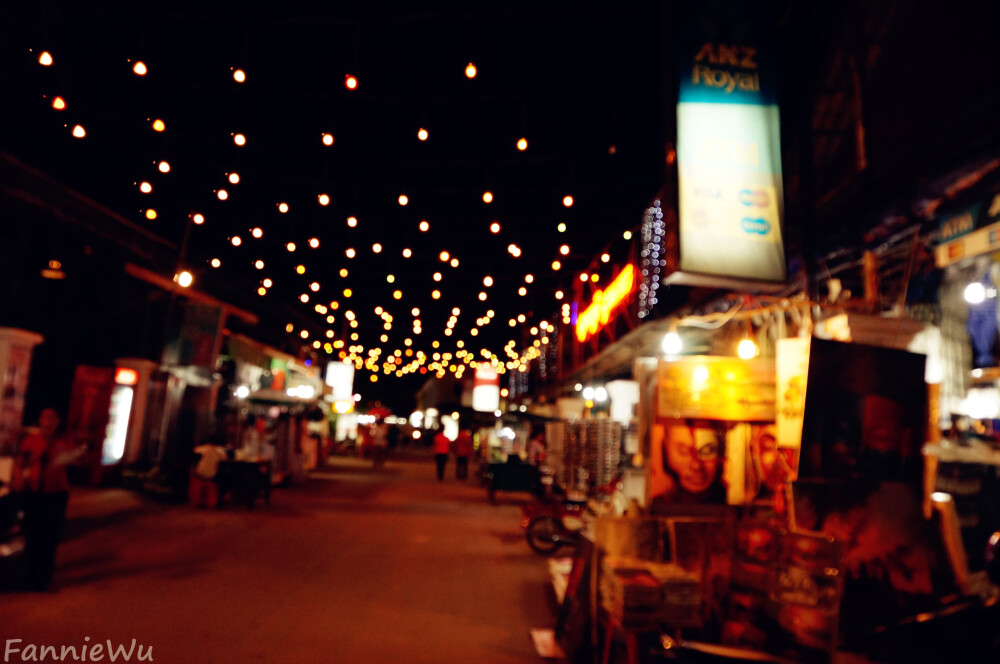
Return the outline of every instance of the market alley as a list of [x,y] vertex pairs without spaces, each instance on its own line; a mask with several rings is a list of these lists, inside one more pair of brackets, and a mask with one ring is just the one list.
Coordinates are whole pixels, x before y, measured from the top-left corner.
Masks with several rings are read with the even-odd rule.
[[529,551],[521,532],[516,499],[491,507],[479,483],[457,484],[450,466],[448,483],[438,484],[430,456],[413,454],[407,459],[392,458],[380,472],[360,460],[338,458],[312,476],[304,486],[275,490],[269,503],[250,511],[234,504],[217,511],[159,504],[120,489],[77,489],[71,496],[68,523],[52,589],[45,593],[0,593],[0,642],[21,638],[16,647],[132,643],[153,649],[154,661],[190,664],[240,662],[538,662],[528,629],[553,626],[555,609],[545,561]]

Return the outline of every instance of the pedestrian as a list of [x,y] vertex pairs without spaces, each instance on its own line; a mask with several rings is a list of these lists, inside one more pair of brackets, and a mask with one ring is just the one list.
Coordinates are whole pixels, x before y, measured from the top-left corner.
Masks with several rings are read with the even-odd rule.
[[473,438],[469,429],[462,429],[455,440],[456,468],[456,479],[459,481],[465,481],[468,477],[468,467],[469,457],[472,455],[474,446]]
[[388,453],[388,426],[383,419],[379,419],[373,429],[373,468],[380,468],[384,465],[386,457]]
[[86,453],[86,446],[75,447],[59,433],[60,417],[54,409],[46,408],[40,412],[37,432],[29,435],[22,441],[12,477],[12,488],[20,493],[24,510],[25,551],[28,583],[31,590],[42,593],[49,587],[54,569],[57,548],[61,537],[68,500],[68,480],[65,467]]
[[439,428],[433,440],[438,481],[444,480],[446,466],[451,446],[451,441],[445,434],[443,428]]
[[192,470],[189,482],[189,500],[196,507],[219,507],[219,489],[216,479],[220,462],[227,458],[226,449],[214,442],[208,442],[194,448],[193,452],[199,456],[199,460]]

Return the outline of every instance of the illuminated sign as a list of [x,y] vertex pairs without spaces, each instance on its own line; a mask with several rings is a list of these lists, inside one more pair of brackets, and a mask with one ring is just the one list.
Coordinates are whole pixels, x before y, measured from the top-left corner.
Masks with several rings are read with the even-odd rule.
[[121,367],[116,369],[114,378],[114,382],[119,385],[132,386],[136,385],[138,381],[138,374],[136,370],[128,368]]
[[499,377],[496,371],[487,365],[486,367],[476,368],[472,398],[472,406],[474,410],[481,412],[492,412],[498,410],[500,403]]
[[678,35],[677,165],[678,169],[678,270],[665,278],[664,282],[727,286],[742,282],[755,282],[762,286],[786,281],[783,233],[783,197],[779,134],[779,118],[774,79],[774,50],[767,28],[769,21],[759,2],[732,3],[725,14],[712,13],[713,4],[678,3],[682,14],[676,24],[685,27]]
[[614,310],[627,299],[634,289],[634,267],[629,263],[606,289],[595,293],[591,303],[584,311],[577,316],[575,331],[577,340],[581,343],[595,334],[608,323]]

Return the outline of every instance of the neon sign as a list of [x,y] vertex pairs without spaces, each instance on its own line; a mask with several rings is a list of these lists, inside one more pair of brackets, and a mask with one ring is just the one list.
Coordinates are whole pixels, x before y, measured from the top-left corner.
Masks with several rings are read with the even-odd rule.
[[591,303],[577,318],[575,330],[576,337],[579,342],[583,342],[596,333],[610,321],[611,315],[618,306],[627,299],[634,289],[634,267],[629,263],[603,291],[597,291],[594,295]]

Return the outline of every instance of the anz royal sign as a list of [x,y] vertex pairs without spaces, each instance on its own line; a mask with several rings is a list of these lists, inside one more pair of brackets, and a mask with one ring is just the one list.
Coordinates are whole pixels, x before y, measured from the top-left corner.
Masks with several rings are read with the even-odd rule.
[[[766,12],[760,11],[762,3],[750,0],[733,3],[674,3],[678,70],[677,137],[679,267],[664,282],[731,287],[781,285],[786,279],[783,230],[784,213],[779,133],[779,114],[775,91],[775,56]],[[728,7],[729,13],[711,13],[711,7]]]

